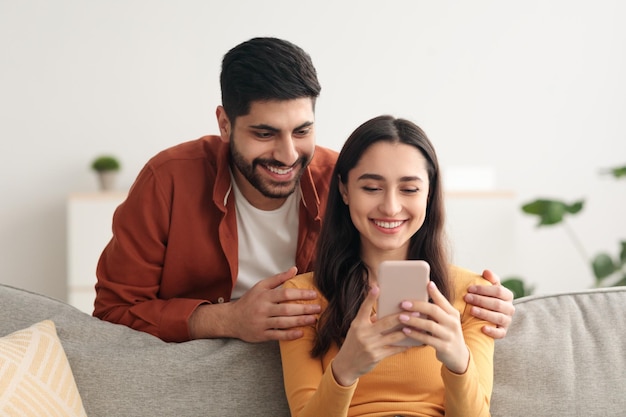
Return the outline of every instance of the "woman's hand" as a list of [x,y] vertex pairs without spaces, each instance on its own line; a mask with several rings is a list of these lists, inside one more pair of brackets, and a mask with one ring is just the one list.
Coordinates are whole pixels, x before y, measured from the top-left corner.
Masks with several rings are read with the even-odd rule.
[[428,292],[433,303],[417,301],[405,301],[400,305],[407,312],[399,315],[399,320],[407,326],[402,330],[407,336],[431,346],[436,350],[436,356],[450,371],[460,374],[466,372],[469,361],[469,351],[465,343],[461,325],[460,314],[439,291],[432,280],[428,285]]
[[404,351],[409,347],[403,346],[390,346],[406,337],[402,331],[397,331],[382,335],[399,324],[397,314],[388,316],[378,320],[371,314],[379,293],[379,287],[373,287],[367,295],[349,329],[344,342],[331,366],[336,381],[343,386],[350,386],[361,376],[372,370],[382,359]]

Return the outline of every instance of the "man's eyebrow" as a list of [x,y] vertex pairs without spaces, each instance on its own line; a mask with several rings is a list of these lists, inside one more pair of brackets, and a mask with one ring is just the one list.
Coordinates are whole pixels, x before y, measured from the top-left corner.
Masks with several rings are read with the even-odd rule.
[[[380,181],[385,179],[382,175],[370,173],[365,173],[358,177],[357,180],[376,180]],[[400,182],[404,182],[419,181],[423,182],[422,178],[418,176],[404,176],[399,179]]]
[[275,132],[278,132],[280,129],[274,127],[266,124],[259,124],[257,125],[250,125],[249,127],[253,129],[263,130],[267,130]]
[[[278,132],[281,130],[277,128],[270,125],[264,124],[259,124],[257,125],[250,125],[249,127],[253,129],[264,130],[266,130],[274,132]],[[294,128],[294,131],[302,129],[308,127],[312,126],[314,123],[313,121],[308,121]]]
[[312,121],[307,121],[300,125],[295,128],[294,131],[297,130],[298,130],[312,126],[315,123]]

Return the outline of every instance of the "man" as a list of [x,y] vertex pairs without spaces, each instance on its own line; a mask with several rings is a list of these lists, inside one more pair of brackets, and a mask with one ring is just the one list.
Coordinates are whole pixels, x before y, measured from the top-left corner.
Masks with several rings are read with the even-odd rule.
[[[237,338],[251,342],[294,339],[303,336],[298,327],[315,322],[320,306],[284,302],[316,298],[312,291],[281,288],[281,284],[296,274],[311,271],[332,170],[338,153],[315,145],[315,102],[321,90],[315,69],[308,54],[289,42],[273,38],[254,38],[233,48],[223,58],[221,75],[222,103],[215,111],[221,136],[208,136],[170,148],[153,157],[140,172],[125,201],[116,210],[113,220],[113,237],[102,253],[97,269],[95,316],[150,333],[166,341],[184,341],[202,338]],[[514,311],[511,292],[501,286],[471,288],[468,301],[476,306],[473,314],[494,323],[484,331],[493,337],[504,337]],[[497,277],[487,271],[484,278],[497,283]]]

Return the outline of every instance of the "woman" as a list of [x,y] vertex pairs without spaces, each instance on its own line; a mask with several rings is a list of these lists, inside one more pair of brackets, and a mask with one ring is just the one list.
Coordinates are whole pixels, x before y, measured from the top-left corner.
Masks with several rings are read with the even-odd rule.
[[[389,116],[381,116],[366,122],[354,131],[341,150],[335,167],[324,221],[319,239],[315,273],[299,275],[286,283],[285,287],[318,289],[321,299],[308,301],[322,305],[318,323],[304,329],[304,338],[280,342],[285,387],[292,416],[488,416],[493,377],[493,339],[480,331],[485,322],[470,315],[462,296],[470,284],[484,285],[485,281],[478,275],[448,264],[444,242],[444,206],[439,166],[434,148],[422,130],[411,122]],[[406,299],[401,305],[403,312],[376,319],[377,283],[378,266],[384,260],[399,260],[422,259],[431,264],[430,303]],[[407,337],[425,343],[418,347],[392,346]],[[401,330],[388,331],[402,322]]]

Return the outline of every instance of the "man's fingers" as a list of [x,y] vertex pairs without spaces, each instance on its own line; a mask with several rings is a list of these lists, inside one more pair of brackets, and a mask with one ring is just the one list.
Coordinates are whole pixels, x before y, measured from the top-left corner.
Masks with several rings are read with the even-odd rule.
[[282,316],[270,318],[267,321],[267,325],[268,329],[279,330],[286,330],[293,329],[301,327],[313,325],[317,322],[317,315],[299,315],[297,316]]
[[487,269],[483,271],[482,276],[485,279],[494,285],[499,285],[501,281],[498,275],[493,272]]
[[284,340],[284,341],[293,340],[303,337],[303,331],[299,329],[290,329],[286,330],[272,329],[265,332],[265,340],[275,340],[279,341]]
[[282,272],[271,277],[265,279],[261,281],[256,285],[269,289],[273,289],[278,287],[288,280],[294,277],[297,273],[297,267],[293,266],[286,271]]
[[[272,305],[268,312],[268,316],[273,317],[285,317],[306,315],[319,313],[321,310],[320,304],[302,303],[292,303],[286,302],[284,303],[279,303]],[[293,294],[303,292],[306,297],[310,291],[312,292],[315,299],[315,292],[308,290],[298,290]],[[293,298],[300,300],[301,298]]]
[[482,330],[486,335],[491,337],[494,339],[502,339],[506,336],[507,330],[507,328],[502,327],[498,328],[491,326],[483,326]]
[[503,300],[491,294],[480,295],[476,293],[473,294],[467,293],[464,298],[465,301],[475,307],[485,310],[489,310],[495,314],[501,314],[507,316],[508,320],[515,314],[515,307],[510,300]]
[[[480,295],[508,302],[513,300],[513,293],[507,288],[503,286],[499,285],[472,285],[468,287],[468,292],[472,294]],[[481,297],[475,297],[477,299]]]
[[472,305],[471,314],[475,317],[482,319],[491,323],[495,326],[494,327],[507,329],[512,321],[512,317],[508,315],[502,313],[481,308]]

